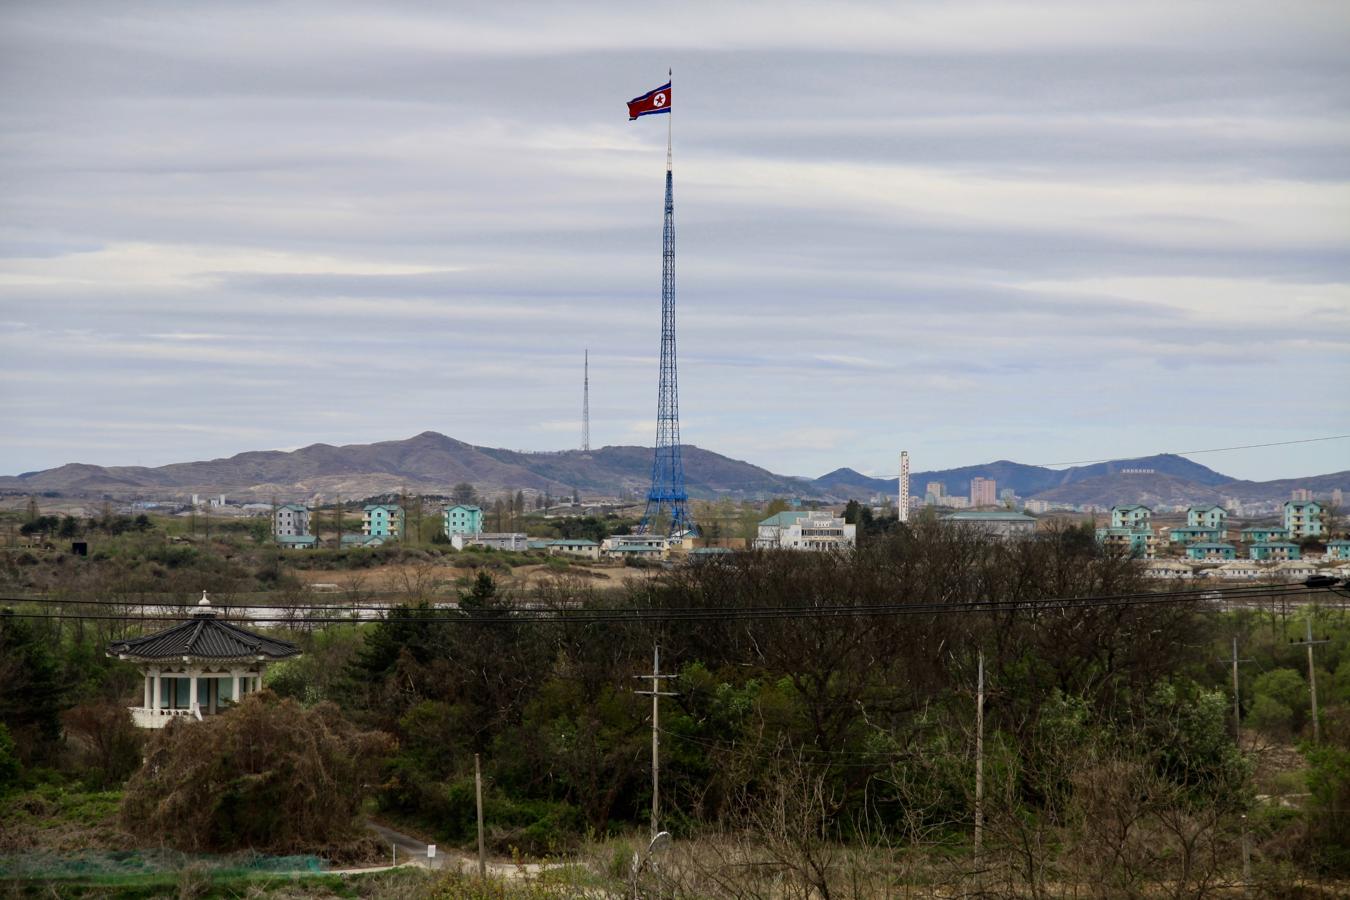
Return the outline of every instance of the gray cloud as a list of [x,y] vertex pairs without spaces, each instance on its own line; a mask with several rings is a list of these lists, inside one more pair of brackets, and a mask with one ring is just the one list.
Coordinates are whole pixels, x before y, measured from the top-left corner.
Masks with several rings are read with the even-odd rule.
[[[0,446],[0,472],[79,461],[153,464],[263,447],[390,438],[434,428],[477,443],[546,449],[566,444],[579,406],[579,355],[591,348],[593,436],[607,443],[650,442],[657,332],[663,122],[625,123],[621,104],[675,66],[682,107],[674,124],[684,437],[787,472],[814,474],[839,465],[885,472],[902,443],[920,459],[959,465],[1005,456],[1031,462],[1309,436],[1343,429],[1350,407],[1331,392],[1288,388],[1350,377],[1350,62],[1350,16],[1333,4],[1189,4],[849,5],[822,16],[815,5],[682,6],[665,29],[646,28],[648,13],[619,3],[564,10],[448,9],[440,4],[224,4],[190,7],[64,2],[0,9],[0,416],[15,425]],[[1343,446],[1314,446],[1206,460],[1238,476],[1269,477],[1344,468]]]

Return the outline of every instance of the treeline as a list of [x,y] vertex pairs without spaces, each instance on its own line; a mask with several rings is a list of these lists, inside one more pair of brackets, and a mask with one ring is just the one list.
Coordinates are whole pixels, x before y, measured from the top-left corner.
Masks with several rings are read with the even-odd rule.
[[[344,677],[291,677],[278,685],[336,700],[362,724],[397,736],[398,746],[378,800],[387,813],[419,823],[446,841],[470,840],[473,828],[472,754],[480,753],[489,774],[489,819],[498,845],[537,852],[559,851],[586,833],[605,833],[645,821],[650,806],[650,700],[634,693],[658,643],[676,696],[663,702],[662,799],[666,826],[682,834],[745,830],[760,822],[763,840],[785,839],[758,815],[778,808],[796,824],[796,853],[837,840],[969,850],[974,830],[974,725],[976,668],[982,652],[989,687],[985,705],[984,848],[1024,885],[1071,877],[1110,879],[1123,891],[1140,879],[1210,877],[1237,857],[1244,826],[1283,846],[1287,863],[1332,869],[1346,865],[1334,842],[1344,832],[1344,775],[1294,824],[1255,806],[1251,762],[1234,744],[1223,670],[1213,662],[1225,623],[1189,604],[1026,606],[1045,598],[1106,596],[1145,589],[1137,562],[1102,553],[1088,529],[1066,528],[1029,541],[999,541],[926,521],[880,533],[856,554],[749,553],[675,570],[626,592],[621,603],[672,612],[659,624],[545,624],[532,620],[532,609],[554,606],[604,609],[615,598],[562,582],[527,598],[502,595],[486,572],[462,601],[459,621],[438,622],[445,612],[406,608],[346,647]],[[1344,708],[1326,709],[1328,743],[1345,742]],[[702,619],[673,611],[747,611],[736,621]],[[815,617],[813,607],[857,606],[858,615]],[[873,605],[911,607],[913,614],[867,614]]]

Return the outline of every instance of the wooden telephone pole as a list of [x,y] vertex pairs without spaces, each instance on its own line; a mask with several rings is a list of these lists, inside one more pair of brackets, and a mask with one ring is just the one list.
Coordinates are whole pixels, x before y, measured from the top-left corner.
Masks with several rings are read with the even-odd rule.
[[634,691],[639,695],[648,695],[652,697],[652,778],[651,833],[653,841],[660,831],[659,823],[659,699],[664,696],[678,696],[677,692],[665,692],[660,690],[661,679],[671,679],[678,676],[671,674],[661,674],[660,669],[659,643],[654,643],[653,654],[653,672],[649,675],[632,676],[638,679],[651,678],[651,691]]
[[1235,742],[1240,749],[1241,745],[1240,736],[1240,708],[1239,685],[1239,664],[1252,662],[1252,659],[1239,659],[1237,646],[1238,640],[1236,636],[1232,640],[1232,649],[1231,660],[1218,660],[1222,662],[1231,662],[1231,672],[1233,695],[1233,709]]
[[983,763],[984,724],[983,720],[984,694],[984,655],[981,649],[978,660],[976,719],[975,800],[974,821],[974,853],[977,863],[981,853],[983,832],[983,790],[984,786]]
[[1291,642],[1297,645],[1303,645],[1307,646],[1308,671],[1314,743],[1320,743],[1320,725],[1318,713],[1317,694],[1313,646],[1328,643],[1330,639],[1314,640],[1312,633],[1312,617],[1310,609],[1305,620],[1306,636],[1304,640]]

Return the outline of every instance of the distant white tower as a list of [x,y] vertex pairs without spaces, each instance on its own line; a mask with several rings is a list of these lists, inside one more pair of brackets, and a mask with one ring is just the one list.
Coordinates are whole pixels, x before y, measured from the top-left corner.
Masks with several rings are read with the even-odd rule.
[[585,350],[584,365],[583,400],[583,424],[582,451],[590,453],[589,396],[589,350]]
[[902,451],[900,455],[900,467],[898,489],[898,521],[902,523],[907,522],[909,505],[909,455],[907,451]]

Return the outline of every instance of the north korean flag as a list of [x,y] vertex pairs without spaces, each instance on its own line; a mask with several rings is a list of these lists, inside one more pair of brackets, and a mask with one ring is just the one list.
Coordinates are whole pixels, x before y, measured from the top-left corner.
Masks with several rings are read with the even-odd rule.
[[669,113],[671,102],[671,83],[667,81],[665,85],[652,90],[645,94],[628,101],[628,109],[631,122],[642,116],[657,114]]

